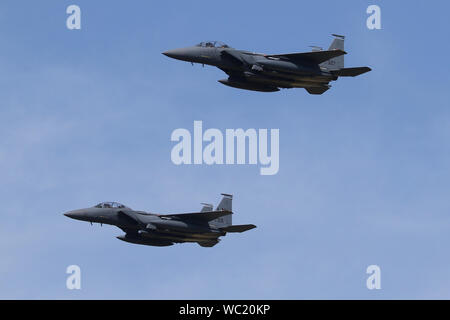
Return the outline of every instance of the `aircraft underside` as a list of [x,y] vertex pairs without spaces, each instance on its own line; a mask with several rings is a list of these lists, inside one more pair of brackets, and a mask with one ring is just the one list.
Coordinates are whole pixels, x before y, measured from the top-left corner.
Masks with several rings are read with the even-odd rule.
[[164,230],[157,230],[145,231],[141,230],[136,233],[127,233],[126,235],[117,237],[120,240],[132,243],[153,246],[170,246],[175,243],[194,242],[198,243],[200,246],[209,247],[213,246],[219,242],[219,237],[226,234],[222,232],[198,233],[186,233],[174,231]]
[[322,94],[330,88],[329,82],[334,80],[337,78],[326,75],[319,75],[315,76],[311,75],[306,76],[302,76],[295,74],[285,73],[273,71],[267,71],[265,72],[256,73],[250,72],[245,72],[239,75],[232,75],[227,79],[219,80],[220,83],[232,87],[246,90],[266,92],[273,92],[278,91],[282,88],[304,88],[311,94]]

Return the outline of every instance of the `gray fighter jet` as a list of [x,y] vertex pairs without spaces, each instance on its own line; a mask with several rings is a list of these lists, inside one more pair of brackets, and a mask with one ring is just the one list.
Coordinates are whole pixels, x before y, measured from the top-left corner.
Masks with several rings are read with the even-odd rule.
[[211,204],[204,204],[200,212],[191,213],[163,214],[148,213],[143,211],[136,211],[116,202],[103,202],[91,208],[81,209],[67,212],[64,215],[71,218],[92,223],[108,224],[117,226],[125,232],[125,234],[117,237],[120,240],[136,244],[155,246],[170,246],[176,243],[191,242],[195,242],[204,247],[211,247],[217,244],[220,236],[224,236],[229,232],[243,232],[257,227],[253,224],[239,225],[232,225],[232,195],[222,193],[223,197],[215,211]]
[[267,92],[279,91],[280,88],[304,88],[311,94],[322,94],[330,88],[329,82],[336,80],[340,77],[356,76],[372,70],[368,67],[344,68],[344,36],[333,34],[334,39],[328,50],[313,46],[311,52],[280,54],[263,54],[234,49],[219,41],[212,41],[202,42],[196,46],[166,51],[164,55],[175,59],[214,66],[224,71],[228,75],[228,79],[219,80],[220,83],[231,87],[249,90]]

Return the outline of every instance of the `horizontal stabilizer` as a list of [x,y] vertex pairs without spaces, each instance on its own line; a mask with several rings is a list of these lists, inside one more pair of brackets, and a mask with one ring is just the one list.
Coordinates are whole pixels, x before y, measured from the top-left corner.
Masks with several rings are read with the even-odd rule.
[[244,225],[234,225],[222,228],[219,228],[223,231],[228,232],[243,232],[256,228],[256,226],[252,224],[248,224]]
[[165,217],[178,219],[183,220],[198,220],[207,222],[210,221],[214,220],[218,218],[232,214],[232,212],[231,211],[223,210],[218,210],[220,211],[215,211],[196,213],[188,213],[174,214],[160,215],[160,217]]
[[371,71],[371,68],[367,67],[356,67],[352,68],[344,68],[336,70],[331,71],[332,74],[337,76],[348,77],[354,77],[370,71]]
[[299,53],[295,53],[275,55],[268,55],[267,57],[283,58],[291,60],[295,62],[298,61],[304,61],[306,60],[318,64],[342,55],[347,54],[344,50],[336,49],[334,50],[318,51]]

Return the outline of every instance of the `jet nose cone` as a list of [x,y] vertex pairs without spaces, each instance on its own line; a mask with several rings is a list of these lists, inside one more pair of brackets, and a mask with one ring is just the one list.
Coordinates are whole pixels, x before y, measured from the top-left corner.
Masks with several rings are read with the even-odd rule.
[[63,214],[68,217],[73,219],[77,219],[80,220],[83,216],[83,214],[79,212],[75,211],[70,211]]
[[175,59],[179,57],[180,56],[179,52],[176,52],[179,50],[174,49],[176,50],[169,50],[162,53],[162,54],[171,58],[175,58]]
[[73,214],[69,212],[65,213],[64,212],[64,216],[71,218],[72,218]]
[[193,48],[180,48],[178,49],[174,49],[163,52],[163,54],[171,58],[177,59],[179,60],[190,61],[194,59],[195,57],[195,52],[191,49]]

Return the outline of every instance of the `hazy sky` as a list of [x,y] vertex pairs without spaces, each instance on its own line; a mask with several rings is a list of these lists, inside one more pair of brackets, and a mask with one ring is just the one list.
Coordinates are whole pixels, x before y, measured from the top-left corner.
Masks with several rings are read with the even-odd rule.
[[[450,130],[448,42],[450,4],[443,1],[420,3],[384,1],[305,1],[86,1],[5,1],[0,6],[0,199],[2,204],[0,230],[0,298],[55,299],[117,298],[122,299],[195,299],[414,298],[450,298],[450,195]],[[302,89],[283,90],[276,93],[260,93],[229,88],[216,81],[227,76],[217,68],[196,66],[164,57],[160,52],[209,40],[221,40],[236,48],[268,53],[310,51],[309,45],[329,46],[332,32],[346,35],[346,66],[370,66],[373,71],[356,78],[342,78],[322,96],[312,96]],[[219,203],[221,192],[232,193],[235,224],[254,223],[258,228],[242,234],[229,234],[214,248],[203,248],[193,243],[161,248],[133,245],[114,239],[123,232],[112,226],[91,225],[63,217],[64,211],[91,206],[102,201],[117,201],[136,209],[162,213],[197,211],[201,202]],[[202,120],[204,128],[280,129],[280,169],[276,176],[261,176],[256,165],[175,166],[170,159],[172,130],[184,127],[192,132],[194,120]],[[82,30],[66,29],[66,7],[72,3],[82,7]],[[381,6],[382,30],[371,30],[366,28],[366,7],[372,3]],[[82,290],[66,289],[66,267],[73,264],[81,266]],[[366,267],[373,264],[381,266],[381,290],[366,289]]]

